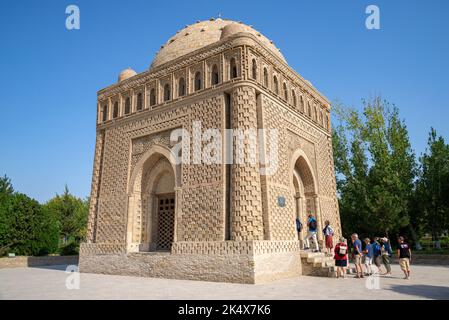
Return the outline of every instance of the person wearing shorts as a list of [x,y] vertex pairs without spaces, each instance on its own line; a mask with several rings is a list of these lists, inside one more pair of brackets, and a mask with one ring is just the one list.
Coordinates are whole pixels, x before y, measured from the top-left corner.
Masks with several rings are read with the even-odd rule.
[[372,269],[373,253],[373,249],[369,238],[365,238],[364,240],[365,244],[365,249],[363,250],[364,256],[365,271],[367,276],[369,276],[373,274]]
[[405,242],[404,237],[403,238],[402,236],[398,238],[398,249],[397,253],[398,253],[399,264],[401,268],[405,275],[404,279],[410,279],[411,267],[410,269],[411,255],[411,250],[409,245]]
[[347,241],[344,237],[340,237],[339,241],[336,245],[334,251],[335,266],[337,267],[337,278],[346,278],[346,269],[348,266],[348,250]]
[[329,254],[331,257],[332,255],[333,243],[333,238],[334,232],[330,224],[329,220],[326,220],[325,223],[325,227],[323,230],[323,234],[325,237],[325,242],[326,254]]
[[356,233],[353,233],[351,237],[353,248],[353,255],[354,263],[356,271],[356,278],[364,278],[363,274],[362,263],[362,255],[363,257],[362,248],[362,244]]

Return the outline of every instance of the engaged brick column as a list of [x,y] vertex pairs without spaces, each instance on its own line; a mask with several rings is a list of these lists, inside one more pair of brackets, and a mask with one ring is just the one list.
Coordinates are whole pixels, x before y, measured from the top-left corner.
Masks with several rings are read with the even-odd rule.
[[[232,165],[231,176],[231,239],[236,241],[257,240],[264,240],[260,174],[259,169],[259,152],[256,138],[256,144],[252,143],[251,147],[249,147],[249,140],[247,135],[245,135],[244,142],[244,150],[237,150],[238,146],[238,139],[234,133],[233,144],[233,155],[234,161]],[[257,123],[256,94],[254,88],[247,86],[242,86],[234,89],[231,98],[231,123],[232,129],[249,130],[253,130],[257,133]],[[238,156],[242,152],[244,163],[236,163]],[[257,163],[249,163],[250,157],[255,157]]]
[[95,242],[97,223],[98,199],[101,180],[101,167],[103,159],[104,132],[105,131],[98,131],[96,137],[96,142],[94,159],[94,163],[91,187],[90,203],[89,208],[89,213],[87,231],[87,243]]

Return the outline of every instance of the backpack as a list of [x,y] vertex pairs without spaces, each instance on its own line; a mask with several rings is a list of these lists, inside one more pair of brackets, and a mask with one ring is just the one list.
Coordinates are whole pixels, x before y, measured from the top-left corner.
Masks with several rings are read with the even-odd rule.
[[309,224],[309,228],[312,229],[316,229],[317,227],[317,222],[314,218]]
[[326,234],[326,230],[327,231],[330,233],[328,234],[332,236],[334,235],[334,231],[333,230],[330,226],[329,224],[328,226],[326,226],[323,230],[323,234]]
[[347,253],[347,249],[348,249],[347,245],[340,245],[339,248],[338,254],[341,255],[346,255]]
[[389,243],[383,243],[382,248],[383,246],[384,254],[386,254],[390,256],[392,255],[392,252],[391,247]]
[[298,232],[301,232],[303,228],[303,226],[300,220],[298,219],[300,218],[296,218],[296,228]]
[[374,243],[373,246],[373,250],[374,256],[378,256],[381,255],[381,247],[378,243]]

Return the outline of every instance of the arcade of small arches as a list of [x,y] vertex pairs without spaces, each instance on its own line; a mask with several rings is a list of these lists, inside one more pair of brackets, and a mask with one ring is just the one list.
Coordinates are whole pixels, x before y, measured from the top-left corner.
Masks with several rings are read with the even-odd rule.
[[[142,88],[121,93],[115,97],[110,97],[99,102],[100,110],[100,123],[109,121],[147,109],[152,109],[159,105],[200,91],[241,77],[239,58],[233,57],[226,59],[224,75],[221,70],[219,62],[211,64],[206,64],[206,73],[201,69],[192,73],[190,77],[180,76],[171,81],[159,81],[160,85],[158,86],[153,85]],[[249,68],[248,79],[256,82],[286,103],[327,131],[330,131],[330,123],[329,110],[314,99],[310,97],[302,90],[295,85],[291,85],[286,79],[281,82],[279,73],[273,71],[274,67],[266,65],[261,65],[256,58],[251,58]]]

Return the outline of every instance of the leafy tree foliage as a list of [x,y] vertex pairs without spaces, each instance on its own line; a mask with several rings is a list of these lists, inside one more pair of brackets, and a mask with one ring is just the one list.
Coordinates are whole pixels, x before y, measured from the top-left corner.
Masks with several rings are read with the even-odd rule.
[[5,175],[4,177],[0,177],[0,195],[9,195],[13,194],[14,190],[10,179]]
[[86,237],[87,230],[88,208],[88,200],[83,200],[72,195],[70,193],[66,185],[63,195],[57,195],[46,203],[44,207],[55,215],[59,220],[61,228],[61,237],[64,243],[70,241],[74,241],[78,243]]
[[420,169],[419,178],[416,184],[416,192],[414,201],[415,205],[415,209],[412,213],[412,217],[415,224],[431,234],[434,241],[438,241],[441,234],[449,229],[449,147],[441,136],[437,136],[436,130],[432,128],[429,134],[427,150],[420,158]]
[[36,201],[23,194],[18,193],[14,193],[4,197],[0,203],[0,248],[4,251],[13,252],[19,255],[40,255],[57,252],[58,248],[59,228],[59,224],[55,216],[50,212],[44,208]]
[[344,231],[348,233],[357,232],[368,236],[381,235],[391,235],[409,224],[408,211],[413,191],[413,182],[416,172],[415,158],[410,143],[405,123],[399,118],[398,109],[377,97],[371,100],[363,101],[363,113],[337,105],[337,113],[342,123],[334,131],[333,139],[334,143],[334,159],[339,197],[340,211]]
[[77,253],[80,241],[84,239],[87,231],[88,201],[77,198],[70,194],[67,187],[62,195],[58,195],[43,205],[23,194],[14,192],[10,179],[5,176],[0,179],[0,256],[12,251],[18,255],[40,255],[52,253],[71,254]]

